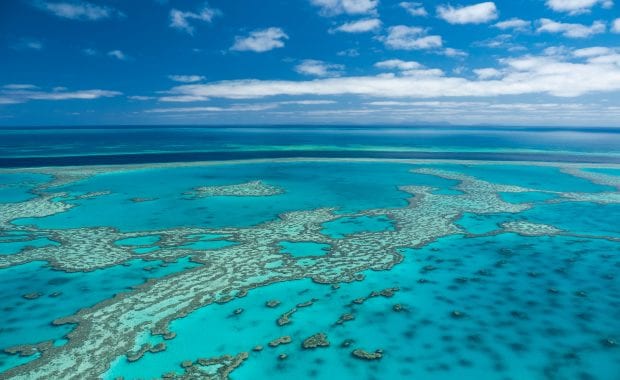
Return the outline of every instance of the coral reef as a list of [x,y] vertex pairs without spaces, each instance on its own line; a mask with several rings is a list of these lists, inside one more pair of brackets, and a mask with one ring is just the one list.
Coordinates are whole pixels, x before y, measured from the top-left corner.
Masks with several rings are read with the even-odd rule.
[[[55,179],[36,190],[36,197],[23,202],[0,204],[0,230],[24,231],[28,240],[42,235],[60,245],[24,248],[19,253],[0,256],[0,269],[43,259],[54,268],[66,271],[88,271],[124,263],[135,257],[132,247],[114,243],[123,239],[159,235],[158,249],[139,256],[144,260],[172,260],[190,255],[193,261],[203,265],[148,282],[134,289],[54,322],[58,325],[75,323],[75,328],[67,335],[68,343],[58,346],[25,346],[15,353],[39,352],[41,357],[3,373],[4,378],[19,379],[72,378],[99,378],[116,358],[126,356],[129,361],[138,360],[147,352],[159,352],[167,348],[164,344],[135,346],[139,336],[146,331],[172,340],[174,333],[168,330],[170,322],[213,303],[224,303],[246,294],[256,288],[276,283],[304,279],[337,287],[337,283],[363,280],[363,272],[389,270],[403,259],[399,249],[422,246],[447,235],[465,233],[453,222],[462,214],[520,213],[533,205],[508,203],[499,198],[499,193],[534,191],[523,187],[492,184],[460,173],[430,168],[413,170],[414,173],[430,175],[456,181],[459,194],[432,194],[436,189],[426,186],[401,186],[400,190],[410,195],[405,207],[372,209],[350,214],[337,213],[332,207],[288,212],[271,221],[244,228],[175,228],[155,231],[125,232],[109,227],[56,230],[16,225],[11,222],[19,218],[40,218],[64,212],[76,206],[70,202],[77,197],[105,196],[105,191],[80,195],[48,192],[54,187],[113,170],[108,168],[86,170],[70,169],[51,170]],[[162,376],[169,379],[224,378],[249,357],[245,352],[237,355],[183,362],[184,374],[170,373]],[[362,215],[388,217],[394,224],[394,230],[355,233],[339,239],[333,239],[322,232],[324,223],[340,218]],[[189,198],[217,196],[270,196],[280,194],[285,190],[257,181],[233,185],[201,187],[187,194]],[[309,241],[331,245],[329,253],[304,261],[280,253],[278,245],[282,241]],[[503,232],[510,231],[529,236],[565,234],[554,226],[519,221],[502,224]],[[236,244],[212,250],[186,250],[183,245],[200,240],[199,235],[217,235]],[[294,313],[313,304],[315,299],[298,304],[281,315],[276,322],[281,326],[289,324]],[[353,308],[374,297],[392,297],[399,288],[386,288],[352,301]],[[304,348],[324,347],[329,344],[325,333],[317,333],[301,343]],[[617,180],[571,170],[574,175],[618,187]],[[376,360],[382,358],[383,351],[369,352],[358,348],[352,351],[354,358]],[[563,201],[593,200],[603,196],[594,194],[566,193]],[[268,343],[273,347],[291,342],[289,335]],[[352,313],[346,313],[336,322],[341,324],[354,318]],[[617,194],[611,193],[598,201],[618,201]],[[452,318],[464,318],[465,312],[453,311]],[[266,307],[278,307],[279,301],[266,301]],[[399,304],[395,304],[393,311],[406,310]]]
[[285,191],[275,186],[266,184],[260,180],[256,180],[245,183],[231,185],[213,186],[205,186],[196,188],[186,194],[191,199],[216,196],[228,196],[251,197],[256,197],[271,196],[281,194]]

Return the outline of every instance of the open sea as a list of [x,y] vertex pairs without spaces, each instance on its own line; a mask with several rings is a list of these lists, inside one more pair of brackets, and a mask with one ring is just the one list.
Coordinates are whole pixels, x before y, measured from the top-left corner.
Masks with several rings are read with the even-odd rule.
[[469,379],[620,380],[620,129],[460,127],[324,127],[300,126],[226,127],[0,127],[0,379]]

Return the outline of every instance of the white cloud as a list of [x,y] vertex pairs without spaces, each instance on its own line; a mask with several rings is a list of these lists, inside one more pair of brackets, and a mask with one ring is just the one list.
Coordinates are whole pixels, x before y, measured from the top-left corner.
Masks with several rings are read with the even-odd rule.
[[147,96],[135,95],[133,96],[127,96],[127,98],[131,100],[144,101],[155,99],[155,98],[151,96]]
[[495,97],[506,95],[544,94],[561,97],[573,97],[591,93],[616,91],[620,91],[620,54],[613,53],[584,59],[529,55],[501,60],[501,76],[491,80],[473,79],[457,76],[438,75],[439,71],[433,73],[428,70],[412,70],[405,75],[386,75],[328,78],[305,81],[261,80],[235,80],[196,85],[177,86],[168,92],[171,96],[190,96],[237,99],[248,98],[261,98],[273,96],[299,96],[306,95],[321,96],[352,95],[387,98],[434,98],[457,97]]
[[96,89],[89,90],[69,91],[64,87],[56,87],[50,91],[43,91],[34,85],[28,84],[10,84],[3,86],[0,90],[0,94],[1,102],[5,104],[10,104],[23,103],[32,100],[52,100],[56,101],[77,99],[88,100],[106,97],[112,97],[122,95],[121,92]]
[[611,31],[615,33],[620,33],[620,18],[617,18],[613,21]]
[[539,25],[536,32],[542,33],[541,32],[562,34],[564,36],[570,38],[586,38],[596,34],[604,33],[606,29],[605,23],[601,21],[594,21],[590,27],[582,24],[570,23],[563,23],[544,18],[539,20]]
[[293,105],[322,105],[333,104],[337,103],[336,101],[332,100],[298,100],[294,101],[286,101],[278,102],[279,104],[284,105],[292,104]]
[[492,2],[485,2],[467,6],[454,7],[450,5],[442,5],[437,7],[438,17],[446,21],[451,24],[478,24],[488,22],[497,18],[498,16],[496,5]]
[[[414,61],[405,61],[398,59],[392,59],[375,63],[375,67],[385,70],[397,70],[399,75],[404,76],[429,77],[430,76],[441,76],[444,74],[442,70],[436,69],[428,69],[419,63]],[[394,78],[394,73],[381,76],[385,78]]]
[[478,78],[483,80],[500,77],[502,75],[501,71],[498,70],[494,68],[483,68],[481,69],[474,69],[473,71],[477,76]]
[[321,77],[330,77],[339,76],[342,72],[345,66],[338,64],[332,64],[328,63],[318,60],[313,60],[309,59],[303,61],[299,64],[295,66],[295,71],[300,74]]
[[555,11],[569,13],[567,14],[574,15],[581,14],[590,12],[592,7],[598,4],[605,8],[609,8],[613,7],[613,1],[609,0],[547,0],[546,4],[550,8]]
[[4,89],[13,90],[30,90],[38,88],[37,86],[30,84],[9,84],[2,86]]
[[403,25],[389,27],[387,36],[382,39],[385,45],[392,49],[413,50],[438,48],[442,46],[442,37],[438,35],[427,35],[427,30],[419,27],[410,27]]
[[512,41],[513,37],[511,34],[501,34],[492,38],[480,41],[477,41],[473,43],[474,46],[478,46],[490,48],[503,48],[511,51],[528,50],[524,46],[516,44]]
[[84,1],[60,2],[56,2],[39,0],[32,3],[38,8],[48,12],[58,17],[76,20],[86,20],[91,21],[114,17],[124,17],[123,13],[110,7],[97,5]]
[[510,18],[512,19],[505,20],[497,23],[492,26],[502,30],[509,30],[507,29],[518,31],[528,31],[531,27],[531,22],[517,18]]
[[241,112],[258,112],[272,110],[279,107],[291,105],[304,106],[315,106],[335,104],[336,102],[332,100],[314,99],[310,99],[306,100],[299,100],[263,103],[234,104],[226,106],[207,106],[185,107],[156,108],[144,111],[147,113],[166,114],[180,114],[203,113]]
[[170,12],[170,27],[184,31],[191,35],[194,33],[194,27],[188,22],[191,20],[201,21],[209,23],[213,22],[213,18],[219,14],[218,10],[206,6],[197,12],[186,11],[182,11],[177,9],[172,9]]
[[329,31],[336,32],[357,33],[361,33],[373,31],[379,29],[381,26],[381,21],[377,18],[371,18],[367,19],[363,19],[355,21],[348,22],[343,24],[336,28]]
[[445,48],[444,50],[439,53],[439,54],[444,55],[448,57],[464,57],[468,56],[468,53],[464,51],[458,49],[452,48]]
[[382,69],[388,69],[409,70],[418,69],[422,67],[421,64],[415,61],[405,61],[398,59],[391,59],[389,60],[381,61],[374,64],[375,67]]
[[197,107],[185,107],[163,108],[158,108],[144,111],[147,113],[183,113],[206,112],[251,112],[264,111],[278,107],[278,103],[269,103],[267,104],[252,104],[234,105],[226,107],[209,106]]
[[404,9],[411,15],[417,17],[423,17],[428,15],[428,14],[422,3],[416,2],[402,2],[398,4]]
[[112,50],[107,53],[107,55],[113,58],[120,60],[126,60],[129,58],[120,50]]
[[169,75],[168,78],[173,81],[185,83],[189,83],[198,82],[204,80],[205,78],[204,76],[194,75]]
[[92,48],[86,48],[82,50],[83,53],[88,56],[94,56],[98,54],[97,50],[96,50]]
[[602,56],[614,54],[616,52],[612,49],[607,47],[591,47],[585,48],[575,50],[571,53],[576,57],[581,57],[579,58],[587,57],[585,58]]
[[285,45],[284,41],[290,37],[280,28],[276,27],[271,27],[266,29],[253,30],[249,35],[243,37],[239,36],[235,37],[235,42],[230,49],[236,51],[245,51],[264,52],[272,50],[276,48],[281,48]]
[[337,55],[340,56],[352,57],[356,57],[360,55],[358,50],[353,48],[348,49],[344,50],[338,52]]
[[378,6],[379,0],[309,0],[312,4],[321,8],[321,14],[327,16],[332,16],[342,14],[356,15],[361,14],[376,14],[376,7]]
[[168,96],[163,96],[158,99],[159,101],[166,102],[177,103],[196,102],[207,101],[210,99],[209,98],[205,96],[195,95],[166,95]]

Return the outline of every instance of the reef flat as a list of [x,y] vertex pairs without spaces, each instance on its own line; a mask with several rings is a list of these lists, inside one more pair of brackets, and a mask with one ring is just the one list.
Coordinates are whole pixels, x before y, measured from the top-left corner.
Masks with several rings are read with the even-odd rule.
[[[161,276],[152,276],[103,300],[85,300],[69,314],[48,321],[41,329],[64,329],[62,340],[25,341],[2,348],[0,379],[87,378],[241,378],[319,376],[330,371],[342,378],[369,377],[388,370],[395,376],[419,375],[429,379],[485,373],[487,378],[583,378],[584,373],[600,379],[612,379],[620,365],[617,346],[620,330],[609,320],[619,316],[620,284],[612,268],[620,268],[620,237],[616,225],[620,209],[620,176],[590,171],[588,166],[546,163],[542,165],[413,161],[286,160],[282,161],[199,165],[6,170],[5,176],[31,174],[44,176],[26,185],[27,200],[0,203],[0,246],[19,243],[19,247],[0,255],[0,273],[42,261],[59,276],[83,276],[143,262],[146,273],[151,265],[175,267]],[[44,314],[43,298],[52,296],[48,289],[29,289],[13,304],[2,305],[7,318],[25,318],[18,312],[24,304]],[[594,223],[557,223],[564,215],[548,215],[537,210],[568,204],[602,215]],[[520,273],[545,292],[543,297],[529,299],[527,285],[518,290],[508,285]],[[429,355],[407,353],[409,345],[421,336]],[[478,232],[475,218],[464,219],[465,214],[490,219],[493,228]],[[543,340],[528,339],[526,326],[548,332]],[[525,300],[511,311],[498,300],[509,297]],[[452,355],[460,346],[473,346],[470,357]],[[204,329],[204,340],[181,344]],[[526,177],[504,176],[511,170],[520,170]],[[507,201],[505,196],[519,194],[519,201]],[[174,266],[183,259],[194,265]],[[442,314],[432,317],[435,303]],[[404,330],[392,326],[397,319]],[[484,176],[471,173],[483,169]],[[53,300],[63,302],[62,293]]]

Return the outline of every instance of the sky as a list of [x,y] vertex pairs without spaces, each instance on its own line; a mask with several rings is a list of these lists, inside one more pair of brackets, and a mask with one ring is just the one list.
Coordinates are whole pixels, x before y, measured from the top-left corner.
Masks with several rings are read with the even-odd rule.
[[620,5],[611,0],[510,0],[482,2],[461,0],[440,1],[336,0],[108,0],[0,0],[0,126],[201,124],[210,125],[284,124],[451,125],[620,126]]

